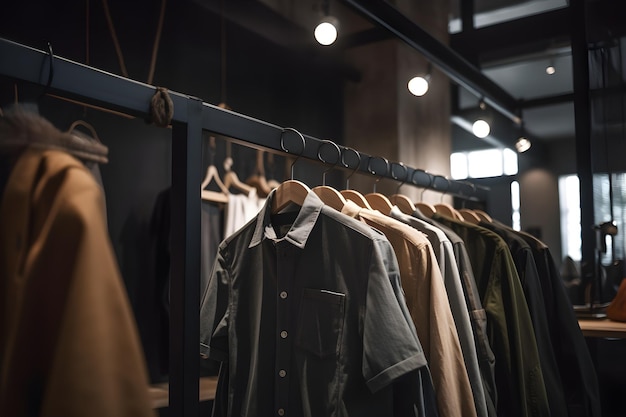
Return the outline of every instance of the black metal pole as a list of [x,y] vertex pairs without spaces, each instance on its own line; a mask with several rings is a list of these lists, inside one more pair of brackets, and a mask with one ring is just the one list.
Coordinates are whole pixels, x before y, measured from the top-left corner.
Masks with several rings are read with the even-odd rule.
[[171,270],[170,293],[170,347],[169,411],[171,416],[194,417],[199,415],[199,319],[200,287],[200,192],[202,163],[201,156],[202,120],[202,102],[198,99],[190,98],[188,105],[187,123],[173,123],[172,159],[171,226]]
[[[591,117],[588,44],[585,0],[570,0],[571,26],[570,31],[571,37],[574,92],[574,101],[576,144],[576,156],[577,170],[580,186],[582,256],[581,267],[584,285],[594,285],[599,277],[596,277],[595,238],[594,225],[595,221],[593,197],[593,157],[591,137]],[[590,296],[594,297],[593,287]]]

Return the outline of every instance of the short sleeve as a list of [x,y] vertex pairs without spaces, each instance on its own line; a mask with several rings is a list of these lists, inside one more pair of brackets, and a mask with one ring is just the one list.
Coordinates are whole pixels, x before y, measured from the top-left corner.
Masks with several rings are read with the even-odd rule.
[[219,248],[216,260],[212,270],[208,285],[202,297],[200,313],[200,353],[203,358],[210,358],[219,361],[228,361],[228,343],[229,301],[229,276],[224,253],[226,247],[223,243]]
[[363,375],[370,390],[375,392],[386,386],[406,373],[426,365],[426,360],[408,313],[401,289],[397,284],[395,292],[392,282],[399,283],[399,268],[391,245],[386,239],[375,239],[373,243],[363,321]]

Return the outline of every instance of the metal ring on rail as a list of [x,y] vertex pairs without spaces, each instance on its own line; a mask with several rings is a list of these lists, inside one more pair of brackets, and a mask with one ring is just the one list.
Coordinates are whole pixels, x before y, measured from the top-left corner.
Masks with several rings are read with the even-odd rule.
[[[361,155],[359,152],[352,148],[348,147],[344,147],[344,151],[352,151],[357,156],[358,160],[358,161],[355,167],[348,177],[346,179],[346,189],[350,189],[349,185],[349,181],[352,176],[360,169],[361,159]],[[346,163],[345,158],[345,152],[342,152],[341,155],[341,161],[342,165],[346,168],[350,168],[349,164]]]
[[420,201],[423,201],[423,195],[426,190],[427,189],[432,188],[433,184],[434,177],[426,171],[422,169],[415,169],[411,176],[411,183],[414,185],[421,186],[421,184],[416,183],[415,180],[415,174],[418,173],[426,175],[428,178],[428,185],[426,186],[422,186],[422,190],[420,194]]
[[[435,175],[433,178],[433,188],[441,192],[442,193],[441,195],[440,202],[443,202],[443,199],[445,195],[450,189],[451,185],[451,180],[446,177],[442,175]],[[440,178],[446,181],[447,187],[443,190],[438,188],[436,185],[436,180]]]
[[297,161],[303,154],[306,146],[306,142],[304,136],[297,130],[293,128],[287,127],[282,129],[280,140],[280,146],[283,151],[287,153],[292,153],[285,146],[284,136],[286,131],[291,131],[297,134],[301,140],[302,148],[301,153],[297,154],[296,158],[292,163],[290,168],[291,180],[293,180],[294,176],[294,166]]
[[369,173],[373,175],[378,175],[372,168],[372,160],[374,159],[378,159],[382,160],[385,164],[385,171],[383,174],[379,175],[379,178],[375,181],[373,190],[374,194],[376,191],[376,186],[378,182],[379,182],[383,175],[388,175],[389,171],[389,162],[386,158],[378,156],[370,156],[368,162],[368,166],[367,168]]
[[340,161],[342,155],[341,150],[338,145],[334,142],[330,140],[322,140],[318,149],[317,156],[320,161],[325,164],[329,164],[329,162],[324,159],[321,154],[321,149],[326,145],[331,145],[335,148],[337,152],[337,156],[336,160],[331,167],[323,172],[322,179],[322,185],[325,186],[326,184],[326,174],[330,171],[335,168]]
[[[408,169],[404,163],[400,162],[391,162],[390,165],[390,174],[393,179],[400,182],[396,190],[396,194],[398,194],[401,187],[403,185],[407,182],[409,173]],[[403,178],[404,176],[404,179],[400,179],[400,177],[395,175],[394,170],[394,166],[398,166],[402,168],[404,173]]]

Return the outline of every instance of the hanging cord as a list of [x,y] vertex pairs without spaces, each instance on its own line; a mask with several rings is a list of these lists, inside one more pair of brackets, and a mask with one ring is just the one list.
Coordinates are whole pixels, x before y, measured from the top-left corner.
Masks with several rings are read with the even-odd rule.
[[227,56],[226,51],[226,28],[224,14],[224,0],[220,0],[220,26],[221,46],[220,50],[221,54],[221,102],[226,103],[227,94],[226,93],[226,76],[227,64],[226,60]]
[[163,27],[164,20],[167,1],[166,0],[162,0],[157,30],[154,41],[153,46],[150,68],[148,77],[147,84],[152,84],[154,76],[160,41],[161,36]]
[[103,2],[104,10],[108,25],[111,36],[113,41],[121,71],[124,77],[128,78],[128,72],[126,68],[123,56],[114,25],[112,19],[109,8],[108,0],[102,0]]

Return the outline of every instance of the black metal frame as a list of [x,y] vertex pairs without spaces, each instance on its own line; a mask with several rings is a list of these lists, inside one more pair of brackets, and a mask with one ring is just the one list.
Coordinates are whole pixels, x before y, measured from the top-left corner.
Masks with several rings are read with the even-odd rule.
[[[172,122],[172,235],[170,306],[170,369],[169,404],[172,415],[185,416],[197,416],[199,411],[198,391],[199,387],[198,351],[199,341],[200,247],[200,215],[199,192],[202,175],[201,147],[203,130],[223,135],[249,146],[285,154],[280,141],[286,131],[284,128],[206,103],[197,98],[169,91],[174,105],[174,114]],[[156,91],[155,87],[106,72],[14,42],[0,38],[0,75],[46,87],[47,92],[143,118],[148,115],[150,100]],[[457,181],[392,162],[388,164],[386,172],[375,172],[377,176],[470,199],[485,200],[488,188]],[[322,162],[318,154],[319,147],[327,142],[305,135],[305,146],[302,157]],[[339,166],[352,172],[359,171],[374,176],[369,166],[373,157],[359,152],[360,158],[359,166],[347,166],[342,162]],[[405,166],[407,182],[402,180],[394,171],[393,165]],[[342,154],[354,149],[339,146]],[[444,190],[439,184],[442,178],[448,183]],[[53,68],[54,76],[50,77]]]

